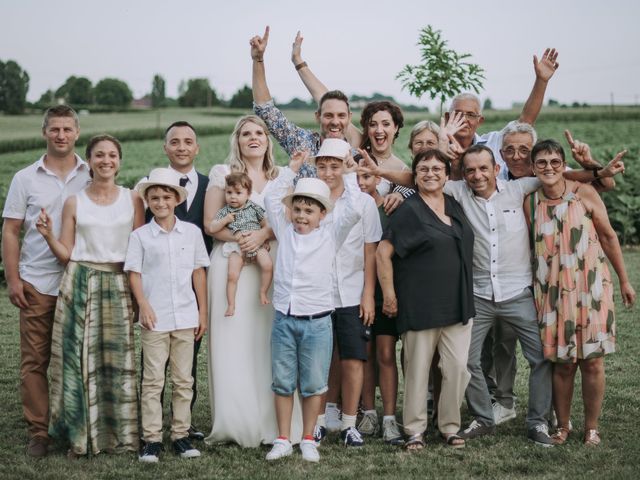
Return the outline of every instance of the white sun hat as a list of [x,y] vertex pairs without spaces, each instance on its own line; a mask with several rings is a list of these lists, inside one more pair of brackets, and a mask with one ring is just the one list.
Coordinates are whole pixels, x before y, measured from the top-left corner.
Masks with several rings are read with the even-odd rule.
[[338,159],[344,161],[348,158],[351,148],[350,144],[344,140],[332,138],[323,139],[319,150],[316,155],[310,158],[315,163],[316,159],[320,157],[329,157]]
[[179,173],[172,169],[168,168],[157,168],[152,170],[146,180],[140,182],[136,188],[138,192],[144,199],[147,189],[156,186],[162,186],[169,187],[177,191],[179,195],[178,205],[186,200],[188,195],[187,189],[179,185],[180,177]]
[[317,201],[323,205],[328,213],[333,209],[333,203],[330,199],[330,190],[327,184],[323,181],[317,178],[300,178],[297,183],[294,192],[284,197],[282,201],[287,207],[291,208],[293,198],[299,196],[309,197]]

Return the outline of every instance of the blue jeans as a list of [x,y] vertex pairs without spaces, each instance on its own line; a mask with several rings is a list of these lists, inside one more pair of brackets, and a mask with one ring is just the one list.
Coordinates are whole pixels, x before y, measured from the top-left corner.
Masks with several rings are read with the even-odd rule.
[[311,320],[297,319],[276,311],[271,337],[272,381],[272,389],[276,395],[287,396],[292,395],[298,386],[302,397],[324,394],[328,388],[328,378],[333,346],[331,315]]

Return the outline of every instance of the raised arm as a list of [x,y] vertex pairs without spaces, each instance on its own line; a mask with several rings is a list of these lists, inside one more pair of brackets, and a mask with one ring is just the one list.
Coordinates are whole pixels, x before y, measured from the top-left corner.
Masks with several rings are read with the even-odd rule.
[[[569,130],[565,130],[564,134],[570,146],[573,159],[584,169],[594,172],[603,168],[600,162],[599,162],[592,157],[590,148],[588,144],[574,138]],[[604,192],[612,190],[615,188],[615,180],[611,177],[599,177],[593,181],[593,178],[589,179],[593,187],[599,192]]]
[[286,227],[288,222],[285,207],[282,202],[282,200],[292,186],[297,173],[302,165],[308,157],[308,152],[298,152],[290,158],[289,168],[283,168],[273,184],[270,186],[265,195],[265,209],[267,218],[272,228],[276,238],[283,232]]
[[[302,58],[301,49],[303,38],[299,30],[293,43],[292,48],[291,60],[301,80],[318,105],[322,97],[330,89],[322,83],[311,70],[306,62]],[[362,140],[362,132],[351,122],[345,134],[349,143],[356,148],[360,147]]]
[[635,302],[636,296],[635,292],[629,281],[626,270],[619,240],[610,223],[605,206],[602,200],[595,190],[589,185],[582,185],[579,190],[581,198],[587,209],[591,214],[603,251],[609,260],[619,278],[620,288],[624,305],[628,307],[632,306]]
[[539,61],[535,54],[533,58],[534,71],[536,76],[533,87],[520,115],[519,121],[533,125],[537,118],[542,107],[548,82],[551,78],[559,66],[559,64],[556,60],[559,53],[553,48],[551,49],[547,48]]
[[362,157],[359,164],[358,171],[372,175],[382,177],[397,185],[401,185],[410,188],[415,188],[412,171],[408,170],[393,170],[381,168],[373,161],[365,150],[359,149],[358,150]]
[[303,61],[301,53],[301,47],[303,38],[299,30],[292,45],[291,60],[300,78],[316,103],[318,103],[323,95],[329,90],[313,73],[308,66],[306,62]]
[[[627,151],[623,150],[616,155],[605,167],[586,170],[569,170],[564,172],[563,176],[568,179],[578,181],[582,183],[592,183],[596,182],[600,183],[600,186],[609,185],[604,181],[613,181],[614,176],[619,173],[624,173],[625,166],[622,160]],[[604,191],[599,189],[594,185],[597,190]]]
[[268,43],[269,35],[269,26],[266,26],[265,31],[263,36],[256,35],[250,39],[252,65],[252,85],[253,99],[256,104],[262,104],[268,102],[272,98],[267,85],[264,64],[264,54]]

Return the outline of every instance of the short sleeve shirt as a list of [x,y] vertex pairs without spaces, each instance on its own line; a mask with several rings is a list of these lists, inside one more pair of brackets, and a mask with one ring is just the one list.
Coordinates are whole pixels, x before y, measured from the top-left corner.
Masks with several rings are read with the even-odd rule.
[[68,197],[74,195],[86,187],[90,180],[88,165],[76,154],[76,165],[63,181],[46,167],[44,154],[39,160],[16,173],[11,182],[4,206],[3,215],[4,219],[16,219],[23,220],[24,236],[20,253],[19,268],[20,278],[33,285],[38,292],[48,295],[57,295],[64,267],[56,258],[35,225],[42,208],[46,210],[53,222],[53,232],[57,239],[60,235],[63,204]]

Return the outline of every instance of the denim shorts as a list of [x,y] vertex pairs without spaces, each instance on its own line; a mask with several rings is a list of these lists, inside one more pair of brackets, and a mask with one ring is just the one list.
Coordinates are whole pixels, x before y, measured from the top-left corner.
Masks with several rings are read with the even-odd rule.
[[292,395],[298,386],[302,397],[324,394],[328,388],[328,378],[332,352],[332,328],[330,315],[311,320],[297,319],[276,311],[271,336],[272,390],[278,395],[285,396]]

